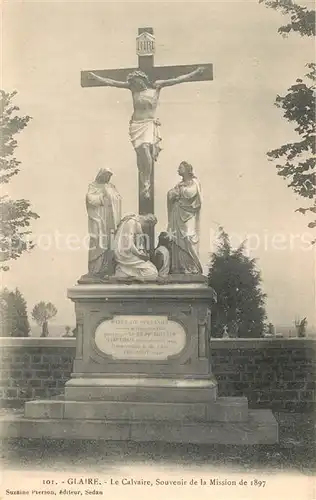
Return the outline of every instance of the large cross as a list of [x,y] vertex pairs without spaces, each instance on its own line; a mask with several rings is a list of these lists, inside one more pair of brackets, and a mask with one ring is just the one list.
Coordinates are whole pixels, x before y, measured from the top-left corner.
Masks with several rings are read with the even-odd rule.
[[[115,80],[126,81],[128,75],[137,69],[146,73],[151,81],[162,80],[166,80],[190,73],[195,70],[201,65],[204,69],[203,73],[190,78],[190,82],[195,81],[208,81],[213,79],[213,64],[186,65],[168,66],[154,66],[154,57],[152,47],[150,47],[150,41],[144,42],[144,44],[148,43],[150,55],[146,55],[146,50],[148,46],[139,47],[138,56],[138,68],[127,68],[81,71],[81,87],[92,87],[103,86],[103,83],[95,79],[89,78],[89,73],[92,72],[97,75],[104,78],[110,78]],[[154,213],[154,168],[152,168],[150,194],[148,198],[144,197],[139,188],[139,214]],[[151,34],[154,44],[153,28],[148,27],[138,29],[138,35],[145,33]],[[154,247],[154,229],[149,233],[150,241],[150,245],[151,251]],[[143,54],[139,53],[143,48]],[[140,187],[140,178],[139,185]]]

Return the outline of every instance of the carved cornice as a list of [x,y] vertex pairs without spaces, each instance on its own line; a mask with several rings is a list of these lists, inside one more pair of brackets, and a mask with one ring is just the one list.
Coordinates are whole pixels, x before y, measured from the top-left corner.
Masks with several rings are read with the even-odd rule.
[[133,284],[129,285],[115,284],[92,284],[88,285],[76,285],[68,290],[68,297],[76,302],[103,302],[107,300],[112,302],[123,301],[128,302],[138,300],[146,300],[146,302],[157,301],[167,301],[176,299],[178,301],[192,301],[199,300],[209,303],[210,305],[216,301],[216,294],[214,290],[204,284],[170,284],[166,285],[144,284],[137,285]]

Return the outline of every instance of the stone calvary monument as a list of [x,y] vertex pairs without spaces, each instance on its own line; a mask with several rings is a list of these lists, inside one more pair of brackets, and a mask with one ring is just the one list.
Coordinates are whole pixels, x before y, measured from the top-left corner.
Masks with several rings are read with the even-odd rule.
[[[153,60],[155,39],[152,28],[141,28],[137,40],[139,68],[82,72],[82,86],[109,85],[131,90],[135,110],[130,123],[130,139],[135,150],[139,177],[139,212],[121,216],[121,198],[114,185],[109,182],[113,172],[103,168],[89,187],[86,200],[90,235],[89,272],[68,290],[68,296],[75,304],[77,326],[76,351],[72,374],[61,397],[48,401],[31,401],[25,404],[24,435],[31,437],[60,437],[117,440],[242,444],[273,443],[279,438],[277,424],[270,410],[249,410],[246,397],[220,397],[210,361],[211,313],[217,294],[207,284],[199,259],[199,221],[202,201],[200,184],[191,165],[183,160],[177,170],[182,180],[167,193],[168,228],[159,236],[159,244],[154,253],[154,227],[157,221],[154,212],[154,164],[157,160],[160,146],[160,135],[155,114],[160,91],[164,86],[187,82],[212,79],[212,65],[164,67],[154,67]],[[105,246],[100,244],[101,236],[106,238]]]
[[[108,86],[131,90],[134,111],[130,121],[130,139],[135,150],[139,175],[139,214],[154,213],[154,164],[157,160],[160,150],[160,121],[155,117],[161,89],[185,82],[213,80],[213,64],[204,64],[199,66],[187,65],[154,67],[155,40],[152,28],[139,28],[137,42],[138,68],[116,69],[93,71],[82,71],[81,76],[81,85],[85,87]],[[154,245],[153,230],[150,230],[151,244]]]

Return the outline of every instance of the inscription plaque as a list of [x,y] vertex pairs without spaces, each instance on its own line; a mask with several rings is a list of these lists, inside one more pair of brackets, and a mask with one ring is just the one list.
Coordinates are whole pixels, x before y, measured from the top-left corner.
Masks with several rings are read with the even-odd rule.
[[155,360],[163,360],[180,353],[186,345],[186,334],[184,328],[178,323],[167,318],[167,316],[131,315],[118,315],[109,320],[106,320],[97,327],[95,334],[95,343],[100,351],[116,359]]

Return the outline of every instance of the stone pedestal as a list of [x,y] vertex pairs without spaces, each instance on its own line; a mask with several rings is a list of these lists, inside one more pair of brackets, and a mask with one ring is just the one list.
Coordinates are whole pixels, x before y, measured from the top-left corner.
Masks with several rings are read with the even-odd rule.
[[210,362],[210,321],[212,305],[216,299],[214,291],[201,282],[197,283],[141,284],[80,284],[68,290],[68,297],[75,302],[77,325],[77,346],[71,379],[66,383],[64,395],[57,399],[49,401],[32,401],[25,404],[25,416],[19,427],[21,433],[26,437],[34,437],[36,431],[39,437],[88,438],[146,441],[153,440],[177,442],[242,444],[275,443],[278,438],[277,424],[270,410],[248,411],[247,398],[220,397],[217,393],[217,385]]
[[[155,377],[166,379],[189,378],[211,380],[211,369],[209,361],[209,343],[211,306],[215,296],[214,291],[203,284],[135,285],[113,284],[101,285],[79,285],[68,290],[68,295],[75,303],[77,326],[77,347],[73,370],[72,379],[82,378],[108,378]],[[72,385],[72,380],[66,386]]]

